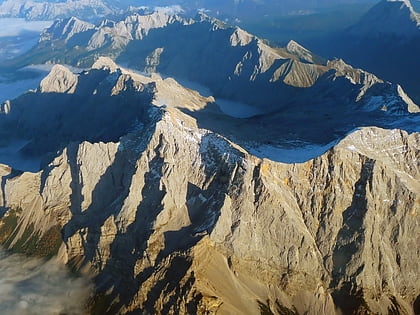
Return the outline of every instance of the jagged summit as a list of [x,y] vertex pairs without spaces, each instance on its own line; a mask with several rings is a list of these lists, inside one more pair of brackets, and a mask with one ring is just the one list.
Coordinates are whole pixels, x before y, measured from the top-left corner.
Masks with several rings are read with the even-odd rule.
[[[213,21],[188,21],[167,15],[131,15],[117,21],[108,20],[93,27],[73,18],[57,25],[57,35],[42,41],[32,53],[54,62],[61,59],[90,67],[78,73],[56,64],[38,88],[0,106],[0,133],[3,139],[23,139],[22,153],[43,158],[41,167],[33,173],[0,164],[0,243],[9,249],[56,259],[76,271],[92,274],[95,291],[88,313],[113,314],[371,314],[417,314],[420,297],[420,284],[418,280],[420,243],[420,137],[418,108],[399,85],[387,82],[340,59],[324,61],[293,40],[284,48],[273,47],[243,30]],[[282,156],[300,148],[305,152],[321,145],[325,150],[309,158],[281,163],[268,155],[273,151]],[[261,109],[257,115],[243,119],[225,113],[222,106],[223,96],[228,107]],[[180,84],[184,78],[210,87],[207,97]],[[137,72],[119,65],[138,65]],[[232,101],[251,101],[247,105]],[[405,126],[411,120],[412,129]]]
[[162,107],[181,108],[192,112],[201,110],[214,101],[214,97],[204,97],[197,92],[183,87],[172,78],[164,79],[157,75],[149,77],[133,72],[118,66],[112,59],[105,57],[99,57],[92,68],[78,73],[74,73],[66,67],[61,65],[54,65],[49,73],[41,82],[37,90],[28,92],[17,98],[2,105],[2,110],[0,116],[0,130],[14,130],[14,134],[27,142],[23,151],[28,157],[33,156],[45,155],[49,152],[55,152],[70,141],[116,141],[132,129],[145,122],[146,117],[145,113],[154,106]]
[[92,66],[92,69],[105,69],[111,71],[109,72],[114,72],[119,68],[118,66],[111,58],[107,57],[99,57]]
[[238,27],[236,27],[230,38],[230,42],[232,46],[245,46],[250,44],[253,40],[257,40],[257,38],[242,29]]
[[[168,15],[164,11],[144,14],[132,14],[117,21],[107,20],[95,27],[75,21],[58,23],[46,31],[40,44],[23,58],[28,59],[32,56],[45,62],[52,61],[56,63],[62,60],[83,67],[90,67],[96,60],[98,56],[107,56],[118,62],[146,73],[158,73],[199,83],[209,88],[216,97],[242,102],[255,107],[262,112],[275,111],[285,108],[290,103],[306,103],[311,102],[313,106],[324,106],[327,97],[324,92],[331,89],[337,103],[345,103],[354,106],[373,108],[372,96],[378,96],[376,91],[389,90],[384,94],[395,95],[397,90],[396,85],[377,80],[365,71],[348,66],[344,76],[339,62],[328,62],[292,40],[285,48],[272,47],[264,41],[240,28],[227,25],[202,13],[194,20],[187,20],[176,15]],[[407,111],[407,104],[396,95],[395,102],[382,104],[375,107],[385,109],[390,113],[402,113]],[[214,69],[220,69],[216,74]],[[62,44],[63,39],[67,45]],[[349,92],[343,94],[342,90]]]
[[70,94],[74,92],[78,83],[78,76],[66,67],[61,65],[54,65],[51,70],[49,74],[41,81],[38,89],[40,93],[68,93]]
[[67,42],[72,37],[77,34],[82,33],[95,28],[95,25],[88,22],[83,21],[75,17],[68,17],[70,18],[56,20],[50,27],[43,31],[40,37],[40,42],[62,39]]
[[[353,132],[332,149],[321,156],[305,163],[289,165],[256,158],[222,136],[198,127],[197,122],[189,116],[174,108],[153,108],[145,113],[143,124],[115,142],[78,142],[65,146],[46,167],[37,173],[25,173],[11,176],[11,168],[0,167],[0,174],[4,179],[0,201],[8,210],[4,218],[15,219],[18,233],[9,232],[4,234],[12,248],[31,239],[31,230],[42,240],[53,235],[58,259],[76,269],[88,269],[93,273],[98,295],[108,297],[100,306],[121,314],[167,312],[171,308],[187,314],[199,314],[198,309],[210,313],[257,314],[261,308],[301,313],[332,314],[371,312],[386,315],[391,308],[410,315],[420,290],[415,274],[420,266],[417,257],[420,242],[418,234],[419,168],[417,161],[420,140],[419,133],[409,134],[400,130],[386,130],[378,128],[362,128]],[[49,254],[51,250],[41,241],[36,249]]]
[[297,56],[298,57],[303,61],[310,62],[308,63],[316,64],[325,65],[327,61],[327,60],[321,57],[316,55],[295,41],[294,40],[290,40],[287,44],[285,48],[287,51]]

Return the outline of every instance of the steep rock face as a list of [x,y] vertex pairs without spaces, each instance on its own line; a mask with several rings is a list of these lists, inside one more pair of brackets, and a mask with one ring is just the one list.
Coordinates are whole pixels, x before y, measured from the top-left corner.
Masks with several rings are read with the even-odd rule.
[[290,41],[289,41],[285,48],[287,51],[294,55],[299,56],[300,60],[308,62],[314,64],[326,64],[327,61],[323,58],[319,56],[317,56],[313,53],[298,43],[292,40]]
[[67,93],[71,94],[74,93],[77,86],[78,80],[78,76],[70,71],[69,69],[63,66],[59,65],[55,65],[52,69],[48,76],[47,76],[40,82],[39,91],[41,93]]
[[62,39],[66,42],[75,35],[79,33],[86,32],[89,30],[94,29],[94,25],[90,23],[82,21],[80,19],[73,17],[65,19],[59,19],[54,22],[50,27],[43,31],[40,38],[40,42],[53,40]]
[[93,29],[71,28],[71,38],[66,35],[57,38],[50,34],[63,33],[54,26],[44,32],[43,38],[49,39],[40,42],[38,46],[20,60],[34,60],[41,62],[51,61],[73,64],[80,66],[91,66],[99,55],[108,56],[132,67],[148,73],[154,71],[199,83],[211,89],[216,97],[243,102],[267,112],[283,109],[293,103],[322,107],[327,101],[346,104],[360,109],[371,108],[376,96],[387,94],[391,97],[382,100],[383,106],[378,109],[395,113],[407,113],[408,106],[404,99],[399,96],[396,85],[377,79],[375,76],[360,69],[356,69],[340,60],[327,61],[294,42],[290,42],[286,48],[273,48],[262,40],[237,27],[231,27],[216,19],[211,18],[201,13],[193,21],[160,12],[145,15],[133,14],[119,21],[105,21]]
[[50,72],[41,82],[39,88],[35,91],[30,91],[14,100],[6,102],[2,107],[2,114],[0,118],[2,129],[28,141],[24,149],[25,153],[30,156],[52,152],[62,149],[69,141],[118,141],[119,137],[145,123],[145,112],[151,102],[160,106],[181,107],[192,111],[203,109],[208,103],[215,102],[212,97],[203,97],[197,92],[184,88],[172,79],[163,79],[158,76],[148,77],[128,71],[119,67],[109,58],[99,58],[90,70],[75,74],[65,67],[60,65],[55,65]]
[[131,311],[203,314],[207,312],[252,314],[268,309],[277,314],[287,311],[334,314],[337,306],[346,313],[361,312],[385,313],[395,310],[403,314],[413,314],[413,303],[420,292],[416,274],[420,266],[417,257],[420,242],[418,230],[420,193],[418,164],[420,140],[418,133],[408,134],[404,131],[366,128],[353,132],[333,149],[316,159],[302,164],[289,165],[258,159],[222,137],[197,127],[194,120],[175,109],[151,109],[150,122],[142,130],[129,134],[116,143],[71,144],[42,172],[10,176],[7,167],[4,172],[2,202],[6,208],[22,208],[18,231],[23,231],[31,222],[41,234],[50,225],[61,224],[63,241],[59,254],[63,262],[80,268],[87,265],[95,271],[98,290],[108,294],[109,311],[127,313]]
[[147,36],[151,29],[156,29],[165,27],[170,24],[177,23],[183,24],[187,22],[177,16],[171,16],[161,12],[155,12],[149,15],[142,15],[136,14],[128,16],[125,20],[116,22],[109,21],[109,22],[101,25],[103,26],[97,29],[88,42],[87,49],[91,51],[99,49],[110,45],[112,49],[124,49],[131,40],[140,40]]

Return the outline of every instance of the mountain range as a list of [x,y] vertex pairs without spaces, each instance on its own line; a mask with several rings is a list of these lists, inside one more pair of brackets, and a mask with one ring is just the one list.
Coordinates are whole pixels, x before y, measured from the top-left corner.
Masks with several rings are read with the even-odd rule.
[[99,17],[111,14],[120,14],[128,9],[128,7],[149,7],[152,9],[156,7],[165,7],[169,8],[174,7],[180,8],[185,12],[191,13],[200,10],[211,12],[213,16],[217,16],[221,18],[228,18],[232,20],[240,18],[255,18],[255,16],[262,16],[276,12],[275,15],[301,14],[307,12],[312,12],[321,8],[331,7],[348,3],[356,3],[375,2],[372,0],[323,0],[319,1],[287,0],[281,2],[272,0],[240,0],[242,1],[230,0],[226,1],[216,0],[211,1],[205,0],[198,1],[184,0],[176,2],[169,0],[120,0],[116,1],[104,0],[11,0],[2,0],[0,3],[0,16],[7,17],[19,17],[28,19],[45,20],[67,17],[71,15],[84,19],[91,19],[95,20]]
[[[40,63],[54,64],[49,74],[43,78],[38,87],[0,105],[0,130],[2,146],[22,140],[25,144],[19,154],[42,159],[37,171],[0,164],[0,244],[11,251],[44,257],[53,257],[79,274],[93,277],[94,291],[85,312],[93,314],[418,314],[420,310],[419,254],[420,168],[420,109],[399,84],[386,81],[367,71],[353,67],[341,59],[325,59],[292,40],[283,47],[276,47],[238,27],[228,25],[201,12],[193,18],[166,13],[136,11],[94,23],[74,17],[59,19],[43,32],[35,48],[7,64],[17,67]],[[293,158],[282,164],[284,152],[307,151],[315,147],[316,155],[302,159]]]
[[[5,210],[0,227],[0,241],[8,248],[29,254],[54,255],[76,270],[94,272],[96,294],[90,304],[90,312],[99,314],[166,313],[204,314],[209,313],[275,314],[364,313],[388,313],[411,314],[418,311],[418,252],[419,156],[419,133],[368,127],[353,131],[323,155],[302,164],[285,164],[258,158],[217,133],[199,127],[196,120],[182,111],[199,109],[213,101],[179,85],[173,79],[149,78],[117,66],[110,59],[100,58],[91,69],[76,75],[58,64],[36,89],[3,107],[3,114],[17,121],[19,128],[46,141],[52,132],[66,144],[36,173],[18,171],[2,164],[2,193],[0,199]],[[66,134],[81,135],[77,138],[66,138]]]
[[[386,80],[400,83],[414,101],[420,102],[419,86],[420,78],[417,71],[407,70],[420,68],[417,51],[420,51],[420,15],[415,9],[417,1],[401,0],[397,1],[383,0],[373,7],[363,16],[359,22],[345,31],[333,35],[310,45],[311,48],[326,56],[339,56],[358,66],[376,74]],[[332,41],[335,45],[329,45]]]
[[53,20],[60,17],[65,17],[73,15],[80,16],[89,19],[96,19],[115,12],[113,9],[100,0],[78,0],[74,1],[70,0],[62,1],[47,1],[25,0],[7,0],[5,1],[1,1],[0,6],[0,17],[15,17],[24,18],[30,20]]

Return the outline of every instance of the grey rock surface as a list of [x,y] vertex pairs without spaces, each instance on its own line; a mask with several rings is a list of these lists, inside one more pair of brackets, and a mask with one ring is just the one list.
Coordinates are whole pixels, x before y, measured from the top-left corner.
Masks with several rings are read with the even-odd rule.
[[44,169],[38,173],[25,173],[9,178],[10,170],[4,166],[2,202],[6,208],[22,208],[15,239],[19,239],[31,223],[39,233],[46,232],[51,225],[58,224],[62,227],[63,242],[59,254],[61,260],[78,268],[88,267],[96,273],[97,286],[114,302],[110,309],[124,314],[132,311],[203,314],[207,312],[256,314],[265,306],[277,315],[286,309],[308,314],[337,313],[337,307],[346,313],[354,312],[386,314],[395,309],[401,314],[414,314],[413,304],[420,292],[418,279],[420,171],[418,162],[420,141],[419,134],[376,128],[363,128],[352,133],[324,155],[302,164],[283,164],[256,158],[221,136],[197,127],[195,120],[173,108],[149,110],[150,122],[142,130],[128,134],[117,143],[71,144]]

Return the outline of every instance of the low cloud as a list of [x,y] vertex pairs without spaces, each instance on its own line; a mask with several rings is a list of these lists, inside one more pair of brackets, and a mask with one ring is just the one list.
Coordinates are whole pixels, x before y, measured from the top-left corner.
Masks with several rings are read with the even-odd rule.
[[7,254],[0,249],[0,310],[1,314],[15,315],[33,315],[37,314],[52,315],[62,314],[71,315],[76,315],[84,314],[86,302],[92,291],[92,286],[88,279],[78,278],[70,274],[68,270],[63,266],[53,261],[47,261],[35,258],[28,258],[24,256],[15,254],[11,255]]
[[183,8],[179,5],[174,5],[170,6],[154,7],[154,11],[164,13],[168,15],[172,15],[179,14],[184,12]]
[[0,37],[5,37],[18,36],[24,32],[33,32],[40,33],[44,29],[50,26],[53,23],[50,21],[27,21],[23,19],[17,18],[0,18]]

